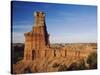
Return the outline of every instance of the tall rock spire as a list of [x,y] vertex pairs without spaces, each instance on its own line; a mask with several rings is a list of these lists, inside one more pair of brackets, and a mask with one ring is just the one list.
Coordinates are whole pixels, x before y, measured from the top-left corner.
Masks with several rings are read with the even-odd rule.
[[48,34],[46,25],[45,20],[45,13],[40,11],[38,11],[34,13],[35,21],[34,20],[33,32],[37,33],[38,34],[42,34],[43,36],[41,38],[43,37],[44,39],[45,45],[48,45],[49,43],[49,34]]
[[33,60],[38,57],[38,56],[37,52],[41,51],[48,47],[49,47],[50,43],[49,42],[49,35],[47,31],[45,20],[45,14],[42,12],[35,12],[34,14],[35,18],[34,25],[31,32],[25,33],[25,44],[24,59],[26,60],[30,60],[28,61]]
[[45,26],[45,13],[43,12],[36,12],[34,13],[35,19],[34,27],[35,26]]

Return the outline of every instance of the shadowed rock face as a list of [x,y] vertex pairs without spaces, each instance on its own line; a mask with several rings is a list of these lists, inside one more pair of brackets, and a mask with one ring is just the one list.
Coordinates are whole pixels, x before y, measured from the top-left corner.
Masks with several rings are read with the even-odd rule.
[[[35,15],[35,21],[34,25],[32,29],[33,30],[24,34],[25,36],[25,40],[24,55],[24,59],[20,61],[13,65],[13,73],[29,73],[33,72],[31,73],[38,72],[50,72],[59,71],[59,67],[63,65],[67,65],[64,68],[68,67],[71,63],[75,62],[79,61],[78,62],[82,59],[86,61],[89,54],[92,52],[96,51],[97,46],[95,43],[94,45],[88,44],[66,44],[68,45],[58,47],[58,45],[55,47],[50,46],[49,39],[49,35],[47,31],[45,20],[45,14],[42,12],[35,12],[34,17]],[[66,70],[65,68],[64,70]]]

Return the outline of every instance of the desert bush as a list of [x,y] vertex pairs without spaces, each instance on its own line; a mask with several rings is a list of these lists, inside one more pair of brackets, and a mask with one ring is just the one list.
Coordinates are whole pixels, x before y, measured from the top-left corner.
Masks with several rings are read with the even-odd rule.
[[85,66],[85,61],[83,60],[79,60],[81,61],[74,62],[68,67],[65,65],[60,65],[59,69],[57,70],[60,71],[66,71],[79,70],[84,70],[88,68]]
[[52,67],[55,68],[59,67],[60,64],[56,63],[54,63]]
[[72,63],[67,69],[68,70],[82,70],[86,69],[85,63],[84,60],[80,60],[82,61]]
[[31,67],[27,67],[26,69],[25,67],[24,73],[32,73],[32,72],[30,68]]
[[97,52],[94,52],[90,54],[87,59],[87,63],[89,64],[89,69],[97,69]]
[[64,63],[64,65],[60,65],[58,69],[58,71],[67,71],[67,67]]

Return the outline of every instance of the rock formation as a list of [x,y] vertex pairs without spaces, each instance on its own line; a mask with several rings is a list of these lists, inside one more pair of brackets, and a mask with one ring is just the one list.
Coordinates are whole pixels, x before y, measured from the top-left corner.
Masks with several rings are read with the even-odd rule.
[[29,32],[25,33],[25,47],[24,56],[24,60],[28,60],[26,61],[30,60],[28,61],[33,60],[40,56],[39,53],[41,50],[45,50],[45,48],[49,47],[50,43],[49,42],[49,34],[48,34],[46,25],[45,20],[45,14],[42,12],[36,12],[34,13],[35,19],[34,25],[31,32]]

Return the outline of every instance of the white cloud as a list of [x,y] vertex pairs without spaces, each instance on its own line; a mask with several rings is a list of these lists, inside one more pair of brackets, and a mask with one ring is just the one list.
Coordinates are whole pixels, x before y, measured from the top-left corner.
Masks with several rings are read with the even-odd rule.
[[34,25],[14,25],[12,26],[14,31],[16,30],[17,31],[22,31],[20,32],[29,31],[32,27]]
[[13,32],[12,35],[12,39],[14,43],[19,43],[24,42],[24,33],[20,32]]

